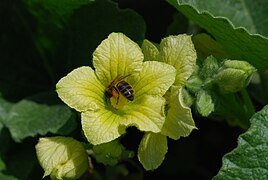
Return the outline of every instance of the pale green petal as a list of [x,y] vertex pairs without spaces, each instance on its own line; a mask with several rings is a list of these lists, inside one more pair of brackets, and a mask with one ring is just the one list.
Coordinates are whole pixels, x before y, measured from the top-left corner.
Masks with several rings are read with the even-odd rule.
[[166,136],[159,134],[161,133],[154,134],[156,133],[146,133],[143,137],[139,146],[138,153],[138,158],[141,163],[146,170],[151,170],[155,169],[160,166],[164,159],[167,152],[168,147],[167,144],[167,140]]
[[160,44],[160,51],[159,55],[158,60],[174,66],[176,68],[177,72],[175,83],[174,85],[178,86],[182,86],[186,83],[185,82],[190,76],[193,73],[196,60],[197,57],[195,49],[191,39],[191,35],[181,34],[183,35],[172,36],[162,39],[162,40]]
[[163,134],[175,140],[179,139],[181,135],[182,136],[184,137],[189,136],[193,129],[196,129],[195,123],[192,117],[191,109],[183,104],[182,89],[181,87],[179,90],[174,90],[171,94],[170,99],[169,97],[167,116],[161,132]]
[[99,108],[104,106],[105,99],[104,96],[105,87],[100,83],[91,67],[81,67],[76,69],[71,72],[66,76],[59,80],[59,81],[56,86],[56,88],[58,95],[66,104],[72,108],[73,108],[80,112],[88,110],[94,110],[99,109]]
[[93,53],[93,63],[96,70],[96,74],[103,84],[106,85],[112,80],[114,80],[118,76],[124,76],[133,74],[140,71],[142,66],[143,56],[142,52],[139,46],[125,35],[121,33],[111,33],[108,38],[102,41],[102,42]]
[[157,96],[143,96],[143,97],[128,103],[122,110],[123,118],[125,118],[120,120],[122,125],[129,126],[136,126],[139,130],[143,131],[160,132],[164,122],[164,108],[165,100],[163,97]]
[[158,56],[159,52],[156,46],[151,42],[145,39],[142,44],[142,51],[144,55],[144,61],[155,61],[157,58],[157,54]]
[[143,98],[130,102],[124,107],[120,110],[116,110],[111,107],[108,107],[94,111],[88,111],[82,113],[82,127],[83,131],[89,142],[95,145],[104,143],[109,142],[121,136],[125,131],[128,126],[136,126],[139,130],[143,131],[160,132],[165,120],[164,115],[164,108],[165,98],[158,96],[143,96]]
[[126,126],[120,126],[120,123],[123,119],[121,115],[115,114],[117,113],[107,109],[102,108],[96,111],[89,111],[82,113],[82,128],[86,137],[91,144],[95,145],[104,143],[109,142],[119,137],[123,134],[125,133]]
[[45,171],[44,176],[50,175],[52,179],[78,179],[87,170],[88,166],[88,159],[86,151],[82,144],[74,139],[69,137],[62,137],[58,136],[55,137],[40,138],[38,143],[36,146],[36,153],[40,164]]
[[[154,61],[148,61],[143,63],[143,66],[141,71],[137,78],[136,82],[133,82],[133,88],[135,92],[135,98],[138,98],[144,95],[156,95],[163,96],[169,88],[174,82],[175,81],[176,71],[174,67],[165,63]],[[131,77],[130,79],[129,77],[130,81],[131,83]]]

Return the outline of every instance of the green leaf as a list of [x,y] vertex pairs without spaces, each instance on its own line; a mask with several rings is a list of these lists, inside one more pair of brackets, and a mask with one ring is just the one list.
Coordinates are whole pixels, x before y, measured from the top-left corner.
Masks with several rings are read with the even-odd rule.
[[[70,17],[74,12],[77,9],[81,6],[84,5],[88,4],[93,2],[95,0],[82,0],[76,1],[56,0],[58,1],[50,0],[41,1],[39,0],[26,0],[28,1],[24,1],[27,6],[29,10],[39,21],[42,25],[50,24],[54,24],[57,27],[62,28],[68,21]],[[44,18],[46,17],[52,17],[50,18]]]
[[5,180],[18,180],[20,179],[13,177],[15,176],[6,175],[1,172],[0,173],[0,179]]
[[215,100],[214,101],[215,105],[215,109],[214,113],[223,118],[226,119],[231,126],[239,126],[245,130],[249,128],[250,124],[249,120],[251,116],[252,116],[254,112],[252,112],[251,108],[248,107],[247,102],[248,96],[247,98],[245,97],[249,95],[243,95],[243,94],[248,92],[244,89],[240,92],[236,93],[223,93],[211,91],[211,93],[214,93]]
[[[193,21],[203,28],[215,38],[224,48],[227,53],[229,53],[229,59],[235,59],[246,60],[258,69],[262,70],[268,67],[268,61],[265,59],[268,55],[268,39],[262,36],[257,34],[253,35],[249,34],[248,31],[243,28],[239,27],[233,27],[232,23],[225,17],[218,17],[214,14],[209,11],[204,11],[198,6],[194,3],[190,3],[187,1],[166,0],[186,16]],[[202,3],[202,4],[206,5],[211,3]],[[255,9],[254,13],[259,10]],[[218,9],[218,2],[216,9]],[[226,10],[225,8],[222,9]]]
[[106,165],[110,165],[113,166],[117,164],[123,158],[132,158],[134,154],[130,151],[127,151],[123,145],[122,146],[118,140],[115,140],[110,142],[93,146],[93,155],[99,163],[102,163]]
[[[1,160],[5,160],[6,158],[5,156],[6,154],[14,144],[14,141],[13,141],[7,128],[5,128],[5,121],[8,117],[10,110],[13,106],[14,103],[9,102],[3,99],[0,94],[0,148],[0,158]],[[0,169],[3,168],[4,168],[5,164],[6,163],[2,162],[5,163],[0,165]]]
[[0,172],[4,170],[6,170],[6,165],[1,156],[0,159]]
[[157,134],[153,133],[146,133],[143,137],[139,146],[138,153],[138,158],[141,163],[146,170],[151,170],[155,169],[159,167],[163,161],[167,152],[168,147],[167,146],[167,137],[158,133]]
[[211,1],[209,0],[198,1],[184,0],[179,0],[180,3],[185,4],[189,4],[197,9],[201,12],[208,12],[212,14],[216,17],[225,17],[229,19],[235,27],[245,27],[251,34],[258,33],[263,35],[268,36],[268,32],[266,27],[268,26],[268,22],[262,19],[268,15],[267,6],[268,8],[268,2],[265,0],[252,1],[250,0],[239,0],[241,1],[233,0],[226,1],[216,0]]
[[266,71],[254,73],[250,82],[249,86],[249,90],[253,98],[259,103],[263,106],[267,104],[268,104],[268,70],[266,70]]
[[33,37],[35,33],[36,28],[36,24],[32,22],[33,19],[27,10],[24,3],[26,1],[17,1],[13,3],[1,2],[1,9],[0,11],[4,14],[14,14],[11,16],[7,16],[5,21],[1,26],[3,27],[1,33],[4,38],[0,41],[1,51],[1,57],[0,66],[6,68],[2,68],[0,74],[1,77],[0,82],[0,88],[3,95],[6,98],[13,101],[17,101],[36,92],[48,90],[48,88],[55,85],[51,82],[51,78],[48,74],[42,60],[37,52],[37,48],[33,41]]
[[35,19],[37,24],[37,32],[33,35],[35,36],[34,40],[40,55],[41,53],[44,59],[47,55],[51,53],[55,53],[58,45],[60,45],[66,34],[63,33],[70,20],[70,19],[77,9],[78,10],[81,6],[94,2],[92,0],[84,0],[74,1],[56,0],[58,1],[50,0],[43,1],[35,0],[28,0],[24,2],[26,7]]
[[238,146],[231,152],[227,154],[223,157],[223,165],[220,170],[218,174],[214,178],[215,180],[222,179],[226,180],[230,179],[250,179],[248,178],[257,179],[267,179],[268,175],[268,163],[267,159],[268,155],[268,143],[267,145],[268,137],[268,104],[262,110],[253,115],[251,119],[250,118],[251,125],[247,132],[239,136],[238,141]]
[[[44,135],[49,132],[53,133],[57,133],[60,128],[64,126],[68,121],[73,119],[72,111],[66,106],[60,105],[56,105],[50,106],[42,104],[38,104],[34,102],[26,100],[23,100],[13,105],[13,107],[11,108],[7,117],[4,121],[4,125],[8,127],[13,138],[16,142],[20,142],[22,140],[27,137],[33,137],[37,135]],[[70,132],[64,132],[64,134],[68,134]]]
[[[57,1],[50,0],[46,1],[28,0],[22,4],[26,7],[18,8],[13,8],[20,10],[24,8],[28,10],[32,16],[25,16],[20,12],[21,19],[17,20],[22,23],[22,29],[26,31],[23,35],[30,43],[26,45],[30,51],[23,62],[23,70],[27,70],[27,74],[23,71],[19,69],[21,73],[27,75],[26,80],[34,78],[39,74],[50,76],[39,79],[52,80],[50,86],[55,84],[58,75],[61,75],[62,71],[66,72],[79,66],[91,64],[91,55],[93,51],[100,42],[103,39],[111,32],[124,32],[136,41],[140,41],[144,38],[145,28],[145,24],[142,18],[138,14],[131,10],[120,10],[115,2],[107,1],[96,1],[90,0],[68,1],[61,0]],[[38,66],[38,71],[35,72],[36,67],[28,69],[24,64],[30,64],[28,59],[35,59],[35,61],[31,62],[31,66],[39,62]],[[6,75],[6,82],[17,82],[17,79]],[[38,91],[40,87],[45,87],[43,82],[34,87]],[[13,91],[17,88],[7,87]],[[14,62],[11,67],[16,67]],[[5,59],[11,59],[8,55]],[[30,83],[35,82],[31,79]],[[42,66],[42,72],[39,70]],[[14,44],[18,43],[14,40]],[[35,25],[33,29],[32,24]],[[14,23],[14,27],[17,25]],[[20,59],[20,56],[16,57]],[[24,77],[19,78],[24,79]]]
[[52,0],[28,0],[23,2],[25,6],[32,16],[31,18],[35,21],[36,25],[36,29],[32,29],[31,24],[27,18],[22,16],[22,19],[25,21],[24,24],[29,33],[30,39],[34,45],[37,52],[42,62],[44,67],[49,75],[54,85],[55,81],[57,72],[54,68],[60,66],[60,60],[64,60],[62,64],[66,64],[66,59],[57,57],[57,54],[62,51],[58,50],[65,45],[64,43],[67,35],[66,30],[69,24],[70,19],[77,10],[84,5],[92,3],[94,1],[90,0],[69,1],[61,0],[54,1]]
[[7,101],[2,98],[0,94],[0,129],[1,131],[1,126],[4,121],[7,117],[9,112],[13,105],[13,103]]
[[209,56],[212,55],[218,59],[224,59],[228,57],[228,53],[225,51],[223,46],[212,38],[212,37],[207,34],[203,33],[199,33],[201,34],[197,34],[192,37],[192,40],[195,46],[197,53],[199,59],[205,59]]

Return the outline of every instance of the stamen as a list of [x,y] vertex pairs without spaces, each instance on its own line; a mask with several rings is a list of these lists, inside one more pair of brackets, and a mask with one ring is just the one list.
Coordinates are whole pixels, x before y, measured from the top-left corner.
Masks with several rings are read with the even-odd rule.
[[114,108],[118,110],[121,109],[127,104],[128,100],[128,99],[121,95],[118,97],[114,97],[113,95],[110,99],[111,104]]

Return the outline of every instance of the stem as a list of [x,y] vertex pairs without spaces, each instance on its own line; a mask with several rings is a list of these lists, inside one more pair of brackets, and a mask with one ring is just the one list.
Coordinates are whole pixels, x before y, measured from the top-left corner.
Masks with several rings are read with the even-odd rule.
[[235,125],[239,125],[242,129],[246,130],[249,126],[249,118],[248,113],[245,112],[245,105],[240,95],[240,97],[239,98],[239,94],[218,94],[219,100],[222,106],[220,109],[219,115],[224,117],[227,120],[231,120],[228,122],[230,122]]
[[255,109],[252,102],[246,89],[243,89],[241,92],[242,98],[246,109],[245,110],[247,113],[247,115],[249,118],[255,113]]
[[244,104],[241,100],[241,97],[238,96],[238,94],[233,94],[233,98],[231,103],[230,101],[229,108],[234,108],[234,114],[237,119],[236,122],[237,120],[237,122],[240,126],[242,128],[245,130],[249,127],[249,119],[246,113],[245,112]]

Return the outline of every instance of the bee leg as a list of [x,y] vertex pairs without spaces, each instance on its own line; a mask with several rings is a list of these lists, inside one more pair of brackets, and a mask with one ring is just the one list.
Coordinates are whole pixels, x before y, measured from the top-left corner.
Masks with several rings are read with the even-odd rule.
[[120,93],[116,87],[113,87],[112,96],[114,96],[116,99],[116,105],[118,105],[119,101]]

